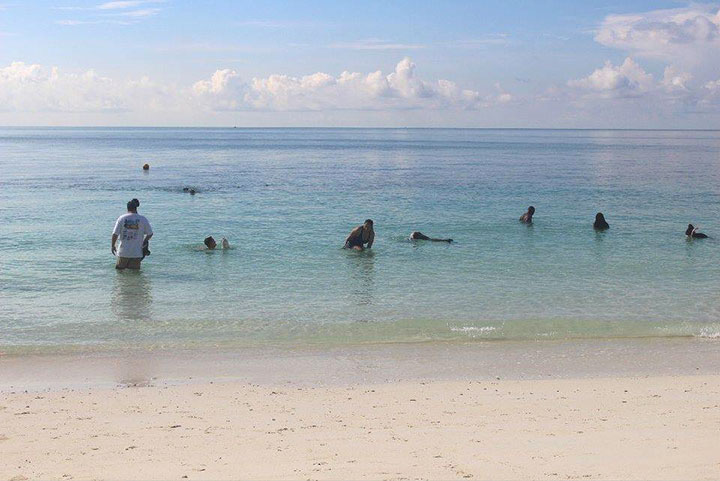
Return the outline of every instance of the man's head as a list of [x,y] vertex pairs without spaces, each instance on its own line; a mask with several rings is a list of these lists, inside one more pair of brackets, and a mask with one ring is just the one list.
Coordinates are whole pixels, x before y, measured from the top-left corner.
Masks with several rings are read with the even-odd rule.
[[535,213],[535,209],[534,206],[529,206],[528,211],[529,214],[532,215]]
[[373,227],[373,221],[370,219],[366,219],[363,224],[365,228],[370,229],[374,228]]
[[133,199],[127,203],[127,208],[128,212],[131,212],[136,213],[140,203],[138,199],[135,198]]
[[208,249],[215,249],[217,244],[216,243],[215,239],[211,236],[209,236],[204,239],[204,243]]

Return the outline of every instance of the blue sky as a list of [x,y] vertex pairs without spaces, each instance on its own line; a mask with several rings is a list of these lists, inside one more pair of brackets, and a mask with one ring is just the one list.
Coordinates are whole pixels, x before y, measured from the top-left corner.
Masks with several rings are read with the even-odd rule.
[[25,1],[0,0],[0,123],[7,125],[332,125],[528,127],[551,125],[558,127],[649,127],[720,128],[720,61],[720,15],[716,4],[646,1],[602,2],[552,1],[343,2],[339,1],[248,2],[238,1]]

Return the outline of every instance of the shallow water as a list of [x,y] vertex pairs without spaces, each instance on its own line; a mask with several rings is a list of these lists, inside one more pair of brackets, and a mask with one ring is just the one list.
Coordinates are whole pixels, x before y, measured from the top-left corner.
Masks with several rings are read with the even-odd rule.
[[[115,348],[125,346],[324,344],[469,339],[534,339],[655,336],[720,336],[720,222],[720,131],[610,131],[290,129],[0,129],[0,344],[6,348]],[[148,217],[156,233],[141,272],[115,272],[109,242],[112,225],[132,196],[141,199],[140,212]],[[376,222],[376,241],[372,251],[360,253],[340,249],[348,231],[369,216]],[[406,241],[411,230],[456,239],[453,245]],[[204,236],[227,237],[234,249],[210,252],[201,251]],[[687,242],[683,232],[689,222],[702,227],[712,238]],[[603,211],[612,228],[602,234],[591,228],[595,212]],[[524,226],[516,220],[531,203],[537,208],[534,226]],[[185,185],[199,190],[195,197],[181,191]],[[146,174],[140,168],[145,161],[152,166]]]

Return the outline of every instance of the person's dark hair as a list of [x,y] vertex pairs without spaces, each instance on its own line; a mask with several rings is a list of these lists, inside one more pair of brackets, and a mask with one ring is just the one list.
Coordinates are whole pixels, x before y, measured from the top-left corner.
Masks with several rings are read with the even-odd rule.
[[134,203],[136,207],[139,207],[140,205],[140,201],[136,198],[134,198],[130,201]]
[[694,229],[694,226],[692,224],[688,224],[688,226],[686,230],[685,234],[689,236],[690,235],[691,235]]
[[127,210],[130,211],[135,212],[137,209],[137,204],[132,200],[127,203]]
[[606,221],[604,217],[603,213],[599,212],[596,215],[595,220],[593,226],[596,229],[605,229],[609,228],[609,224]]
[[367,219],[363,222],[367,224],[373,225],[373,223],[372,219]]
[[534,206],[530,206],[528,207],[528,211],[530,214],[534,214],[535,210],[535,207]]
[[216,242],[212,236],[209,236],[204,239],[204,245],[205,243],[206,247],[211,248],[211,245],[215,244],[216,246]]

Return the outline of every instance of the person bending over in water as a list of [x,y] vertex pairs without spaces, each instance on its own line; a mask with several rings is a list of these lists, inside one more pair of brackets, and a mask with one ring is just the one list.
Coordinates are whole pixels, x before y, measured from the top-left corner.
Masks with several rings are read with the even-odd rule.
[[[212,236],[208,236],[208,237],[204,239],[204,243],[208,250],[214,250],[217,246],[217,244],[215,240]],[[223,249],[229,249],[230,247],[229,243],[225,237],[223,237],[221,242],[222,248]]]
[[593,226],[595,230],[604,230],[609,229],[609,225],[606,221],[603,214],[599,212],[599,213],[596,214],[595,220]]
[[371,248],[373,244],[375,235],[374,231],[373,222],[371,219],[367,219],[363,224],[353,229],[345,240],[344,248],[352,249],[361,251],[367,248]]
[[532,222],[532,218],[535,212],[535,208],[533,206],[529,206],[529,207],[526,213],[525,213],[520,217],[519,221],[526,224],[531,224]]
[[418,231],[413,231],[410,235],[410,240],[426,240],[436,242],[445,242],[449,243],[453,242],[453,239],[447,239],[431,238],[425,235]]
[[688,224],[688,226],[685,233],[689,238],[698,238],[700,239],[709,237],[705,234],[696,231],[700,228],[696,227],[695,228],[692,224]]

